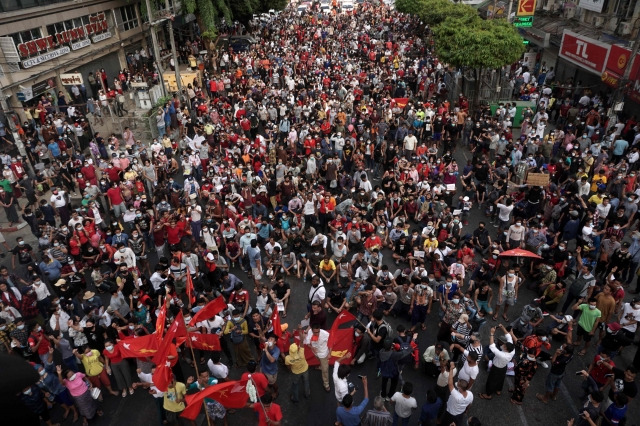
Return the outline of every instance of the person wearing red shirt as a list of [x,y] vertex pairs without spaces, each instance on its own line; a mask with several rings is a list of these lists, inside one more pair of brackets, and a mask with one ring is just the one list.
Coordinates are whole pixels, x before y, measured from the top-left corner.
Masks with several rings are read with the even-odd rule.
[[178,227],[176,221],[171,221],[169,226],[166,230],[166,234],[168,243],[172,246],[178,245],[183,235],[184,235],[182,229]]
[[280,406],[272,401],[272,397],[271,394],[265,394],[258,403],[249,404],[249,407],[258,413],[259,421],[258,426],[279,426],[283,417]]
[[102,353],[104,357],[107,373],[114,376],[118,388],[122,390],[122,397],[127,397],[127,387],[131,396],[134,392],[133,384],[128,363],[122,356],[119,349],[111,339],[106,339],[104,344],[105,348]]
[[111,187],[106,193],[108,202],[108,206],[110,210],[112,210],[116,218],[118,218],[126,212],[126,207],[123,199],[121,190],[117,183],[113,182]]
[[37,353],[41,360],[44,365],[49,355],[50,344],[48,339],[45,335],[40,325],[36,323],[37,324],[32,325],[32,329],[31,333],[28,338],[28,344],[30,348],[33,353]]
[[588,394],[594,391],[602,391],[608,382],[608,375],[611,374],[615,364],[606,352],[600,354],[595,356],[588,369],[582,371],[582,375],[586,378],[582,385],[583,390]]
[[264,374],[256,371],[257,365],[256,361],[252,360],[247,363],[247,372],[244,372],[241,377],[241,380],[249,380],[250,375],[253,383],[256,388],[257,395],[262,399],[265,395],[268,387],[268,380]]
[[22,166],[22,162],[12,157],[10,167],[11,169],[14,173],[17,179],[18,180],[23,179],[22,178],[25,174],[26,173],[23,165]]
[[120,175],[118,174],[122,171],[120,169],[115,167],[113,164],[109,164],[108,168],[106,170],[107,176],[110,182],[114,182],[116,183],[120,181]]
[[336,206],[336,200],[327,193],[320,201],[320,206],[318,210],[318,220],[322,231],[325,231],[330,218],[331,218],[331,214],[334,210]]
[[95,168],[92,164],[85,162],[85,163],[84,167],[80,170],[86,180],[88,180],[93,185],[97,185],[97,177],[96,173]]
[[377,234],[371,234],[365,241],[364,246],[366,250],[370,252],[375,248],[376,248],[380,249],[382,246],[382,242],[380,238]]

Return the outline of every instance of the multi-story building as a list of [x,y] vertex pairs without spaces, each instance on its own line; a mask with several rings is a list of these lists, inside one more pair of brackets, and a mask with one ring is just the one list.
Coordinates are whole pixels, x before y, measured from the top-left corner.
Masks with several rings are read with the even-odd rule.
[[[631,86],[640,86],[640,58],[630,58],[640,31],[640,1],[636,0],[538,0],[531,28],[524,25],[519,30],[531,49],[537,53],[539,63],[545,62],[547,68],[555,66],[556,82],[566,82],[571,79],[574,85],[579,81],[583,87],[589,87],[595,93],[616,87],[628,64],[631,68]],[[629,93],[631,100],[640,100],[640,89],[637,94]]]
[[[110,86],[119,72],[127,67],[127,56],[144,48],[152,55],[151,43],[150,30],[140,0],[1,0],[0,5],[0,108],[4,116],[0,121],[6,123],[16,119],[24,120],[24,107],[32,105],[44,95],[50,94],[55,99],[60,90],[69,93],[71,85],[83,85],[87,96],[96,98],[101,85],[90,86],[88,79],[89,73],[104,70]],[[160,48],[168,47],[168,32],[165,24],[154,27],[158,34]],[[196,20],[194,15],[175,17],[174,28],[178,27],[177,33],[183,32],[188,22]],[[179,8],[177,1],[170,0],[170,8]]]

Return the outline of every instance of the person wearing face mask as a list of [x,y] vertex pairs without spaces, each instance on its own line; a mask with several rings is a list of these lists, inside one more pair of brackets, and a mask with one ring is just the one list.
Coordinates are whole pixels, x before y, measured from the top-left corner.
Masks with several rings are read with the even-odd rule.
[[96,414],[101,417],[104,413],[99,409],[98,400],[92,399],[91,391],[93,386],[84,380],[88,377],[84,374],[79,372],[75,372],[71,370],[63,370],[61,366],[57,366],[56,369],[58,379],[68,390],[80,415],[83,419],[83,426],[88,426],[88,421],[94,418]]
[[578,322],[577,333],[577,340],[575,346],[580,347],[583,339],[585,342],[583,349],[577,354],[581,356],[585,355],[590,343],[601,320],[601,311],[597,307],[597,299],[592,297],[588,299],[587,303],[583,303],[585,299],[581,298],[571,307],[575,311],[582,311]]
[[621,244],[619,241],[619,237],[615,234],[609,234],[608,230],[606,231],[609,237],[604,239],[601,244],[600,249],[600,253],[598,261],[596,267],[595,275],[600,275],[604,274],[608,269],[609,262],[610,258],[615,252],[621,248]]
[[235,364],[238,366],[246,366],[249,361],[253,360],[247,341],[248,329],[248,325],[246,319],[242,316],[242,312],[238,309],[234,309],[231,317],[227,322],[224,329],[224,334],[229,335],[233,346],[236,360]]
[[526,232],[526,227],[524,227],[520,218],[518,218],[514,224],[510,226],[508,230],[507,237],[508,242],[511,249],[521,248],[524,247],[524,240]]
[[508,269],[507,274],[506,274],[500,278],[500,283],[498,293],[498,299],[492,319],[496,321],[504,300],[504,311],[502,316],[505,321],[509,321],[507,314],[510,306],[514,306],[518,296],[518,290],[521,283],[521,278],[517,276],[513,267]]
[[442,318],[437,336],[437,341],[450,341],[451,339],[452,327],[460,317],[461,315],[465,313],[465,308],[463,303],[461,303],[461,294],[458,290],[451,299],[446,301],[446,305],[444,308],[444,315]]
[[621,243],[620,247],[612,253],[609,259],[606,271],[605,276],[609,276],[614,270],[615,272],[616,278],[625,276],[631,264],[632,255],[629,251],[630,244],[626,241]]
[[131,377],[130,370],[128,363],[122,356],[118,346],[116,346],[114,341],[110,339],[106,339],[104,343],[104,349],[102,353],[107,373],[114,376],[118,388],[122,390],[122,396],[123,398],[127,396],[127,387],[130,395],[134,394],[133,382]]
[[43,393],[39,387],[35,384],[27,386],[19,395],[19,398],[22,404],[33,413],[34,413],[49,426],[54,426],[59,425],[59,423],[53,424],[51,420],[51,416],[47,404],[45,404],[45,398]]
[[523,358],[516,365],[514,369],[514,387],[508,391],[512,392],[510,402],[516,405],[521,405],[526,391],[537,370],[538,365],[536,361],[535,350],[528,350]]

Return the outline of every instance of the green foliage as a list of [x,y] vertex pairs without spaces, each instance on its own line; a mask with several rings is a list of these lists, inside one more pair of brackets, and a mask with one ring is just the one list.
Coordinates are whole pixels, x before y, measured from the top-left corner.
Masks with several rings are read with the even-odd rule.
[[395,8],[400,12],[416,16],[419,16],[422,10],[426,8],[426,4],[431,0],[395,0]]
[[451,17],[444,20],[441,24],[436,26],[433,30],[437,55],[444,62],[459,67],[465,67],[477,69],[489,68],[496,69],[515,62],[521,57],[525,50],[521,37],[513,26],[504,19],[484,20],[477,16],[471,17]]
[[471,6],[460,3],[453,3],[448,0],[422,0],[426,5],[419,11],[418,15],[423,22],[432,27],[441,23],[448,18],[461,18],[478,16],[477,11]]

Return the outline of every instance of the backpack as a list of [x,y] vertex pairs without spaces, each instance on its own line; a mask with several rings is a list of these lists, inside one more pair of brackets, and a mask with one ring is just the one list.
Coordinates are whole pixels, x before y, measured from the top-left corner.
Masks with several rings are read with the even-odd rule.
[[[239,333],[232,329],[230,336],[232,343],[237,344],[241,343],[244,341],[244,337],[246,337],[241,333]],[[230,320],[233,322],[234,326],[241,326],[246,320],[243,318],[241,321],[237,322]]]
[[383,320],[382,324],[379,325],[376,329],[376,334],[378,330],[382,328],[386,328],[387,333],[385,339],[393,339],[393,330],[390,324],[384,320]]

